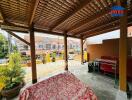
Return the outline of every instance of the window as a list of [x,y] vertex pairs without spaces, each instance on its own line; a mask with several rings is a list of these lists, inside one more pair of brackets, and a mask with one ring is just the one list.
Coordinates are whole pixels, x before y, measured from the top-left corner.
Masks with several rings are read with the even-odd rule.
[[51,50],[51,44],[46,44],[46,50]]
[[26,45],[24,45],[24,50],[28,50],[28,46]]
[[39,45],[39,48],[43,48],[43,45]]
[[56,49],[56,45],[54,44],[52,47],[52,49]]

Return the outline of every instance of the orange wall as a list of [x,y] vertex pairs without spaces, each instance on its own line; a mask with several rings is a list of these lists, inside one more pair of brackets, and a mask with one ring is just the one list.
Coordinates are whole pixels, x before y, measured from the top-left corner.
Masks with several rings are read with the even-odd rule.
[[[103,41],[103,44],[98,44],[88,45],[87,49],[89,54],[89,59],[92,60],[97,59],[95,58],[100,58],[102,56],[119,56],[119,39],[109,39],[111,40],[107,40]],[[128,55],[132,54],[131,53],[132,43],[132,38],[129,38],[128,41]]]

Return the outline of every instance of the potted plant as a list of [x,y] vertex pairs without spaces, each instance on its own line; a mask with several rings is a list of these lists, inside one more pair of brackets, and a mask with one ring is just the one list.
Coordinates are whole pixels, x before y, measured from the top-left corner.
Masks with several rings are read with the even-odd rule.
[[21,55],[17,52],[10,54],[9,59],[9,65],[6,67],[0,68],[0,75],[1,73],[0,78],[0,83],[3,83],[4,84],[2,89],[1,92],[2,96],[8,98],[6,99],[12,98],[18,95],[20,91],[20,90],[23,86],[24,84],[24,80],[23,80],[25,72],[24,71],[22,68],[21,63]]

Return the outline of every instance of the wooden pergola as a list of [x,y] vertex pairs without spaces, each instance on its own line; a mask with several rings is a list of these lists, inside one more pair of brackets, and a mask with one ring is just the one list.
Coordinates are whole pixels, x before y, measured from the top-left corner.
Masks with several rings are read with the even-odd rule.
[[[89,37],[107,32],[113,31],[119,29],[120,29],[120,62],[120,83],[120,89],[124,91],[126,91],[126,86],[127,82],[126,77],[127,48],[127,27],[131,25],[132,25],[132,4],[131,2],[127,3],[127,0],[74,0],[0,0],[0,19],[1,29],[8,30],[6,31],[18,38],[27,44],[31,46],[31,50],[32,70],[32,79],[33,83],[37,82],[36,66],[35,57],[35,41],[34,32],[41,32],[55,35],[64,36],[65,52],[65,62],[66,68],[64,69],[68,70],[67,48],[67,37],[70,37],[77,38],[81,39],[81,51],[82,55],[81,57],[83,63],[83,40]],[[113,6],[118,4],[126,8],[125,13],[123,17],[112,17],[110,13],[112,5]],[[13,33],[13,31],[28,33],[30,34],[30,43],[24,40],[20,37]]]

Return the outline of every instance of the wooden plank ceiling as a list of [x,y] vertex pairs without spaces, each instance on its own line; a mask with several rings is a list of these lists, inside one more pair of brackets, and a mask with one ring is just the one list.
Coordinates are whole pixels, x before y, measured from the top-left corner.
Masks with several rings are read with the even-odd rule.
[[[84,38],[84,39],[91,36],[104,33],[104,32],[108,32],[119,28],[119,18],[110,16],[110,11],[112,6],[117,4],[115,0],[0,0],[0,20],[1,26],[4,25],[8,25],[9,29],[12,29],[14,25],[15,26],[19,27],[27,29],[27,32],[33,22],[34,24],[34,28],[37,32],[37,30],[44,32],[47,32],[53,34],[62,35],[66,34],[69,36],[80,38]],[[132,25],[132,5],[131,0],[127,0],[129,1],[128,6],[128,25]],[[14,28],[13,30],[15,30],[15,27]]]

